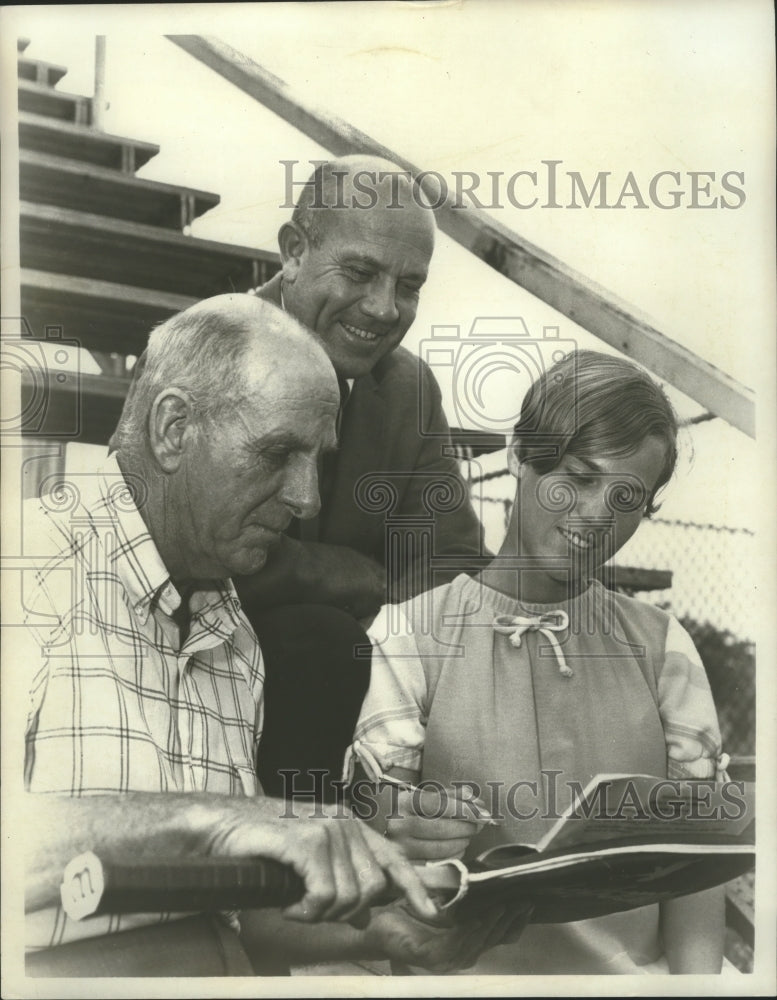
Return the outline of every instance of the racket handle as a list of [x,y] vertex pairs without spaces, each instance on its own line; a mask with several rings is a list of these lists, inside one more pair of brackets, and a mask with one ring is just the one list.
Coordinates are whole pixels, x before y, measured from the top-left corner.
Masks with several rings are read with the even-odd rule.
[[106,913],[171,912],[188,912],[288,906],[304,896],[304,882],[291,868],[269,859],[257,858],[248,859],[214,858],[180,859],[143,862],[118,862],[101,859],[91,851],[72,859],[66,866],[60,891],[63,908],[67,916],[75,920]]

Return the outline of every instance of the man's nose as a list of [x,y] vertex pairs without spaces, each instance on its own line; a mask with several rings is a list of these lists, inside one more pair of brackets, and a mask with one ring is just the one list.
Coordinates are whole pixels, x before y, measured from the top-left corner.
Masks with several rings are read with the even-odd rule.
[[295,517],[302,519],[309,519],[315,517],[321,508],[320,500],[317,462],[311,457],[299,456],[297,460],[289,466],[281,495],[282,500],[290,509]]
[[361,308],[365,314],[382,322],[394,322],[400,316],[396,303],[396,293],[394,280],[388,276],[382,276],[371,282],[368,294],[362,299]]

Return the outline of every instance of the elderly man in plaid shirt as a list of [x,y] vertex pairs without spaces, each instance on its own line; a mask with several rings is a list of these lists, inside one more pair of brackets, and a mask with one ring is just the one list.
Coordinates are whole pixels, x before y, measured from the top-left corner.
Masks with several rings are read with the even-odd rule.
[[476,952],[499,930],[499,914],[453,931],[418,922],[405,907],[384,907],[364,929],[364,910],[392,881],[418,914],[431,917],[436,909],[400,851],[350,816],[280,819],[285,806],[264,797],[255,773],[262,726],[263,659],[254,633],[243,613],[230,576],[258,572],[292,517],[310,518],[319,510],[317,467],[321,452],[335,447],[335,422],[340,398],[336,378],[325,353],[308,331],[274,306],[252,296],[228,295],[204,301],[167,321],[150,335],[146,366],[121,416],[121,446],[94,475],[74,477],[51,495],[24,506],[25,547],[41,559],[30,594],[24,595],[31,646],[19,661],[30,673],[25,769],[26,788],[38,814],[29,831],[28,949],[44,949],[51,962],[31,966],[42,974],[89,975],[90,953],[100,975],[243,973],[252,969],[233,929],[208,916],[206,927],[154,914],[71,922],[51,903],[64,862],[85,849],[115,854],[264,855],[292,865],[305,881],[306,896],[282,915],[273,910],[243,913],[242,943],[253,956],[270,950],[297,960],[391,957],[439,968]]

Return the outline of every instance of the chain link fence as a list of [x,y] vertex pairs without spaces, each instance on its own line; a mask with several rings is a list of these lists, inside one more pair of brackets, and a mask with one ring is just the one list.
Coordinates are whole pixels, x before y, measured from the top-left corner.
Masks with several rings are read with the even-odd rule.
[[671,590],[640,593],[641,598],[672,612],[690,633],[706,668],[718,712],[725,749],[730,753],[753,755],[755,748],[755,690],[754,623],[755,591],[751,570],[755,560],[755,536],[750,530],[717,525],[667,520],[658,517],[646,521],[616,557],[616,564],[671,570],[673,574]]

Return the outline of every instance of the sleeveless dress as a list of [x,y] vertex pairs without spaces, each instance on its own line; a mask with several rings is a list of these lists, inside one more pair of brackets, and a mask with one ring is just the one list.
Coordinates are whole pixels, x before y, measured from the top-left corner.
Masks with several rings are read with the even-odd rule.
[[[668,778],[712,778],[722,762],[717,719],[705,672],[691,639],[674,618],[653,606],[609,591],[596,581],[574,599],[551,605],[519,602],[464,575],[401,606],[385,606],[369,631],[374,648],[371,683],[354,737],[386,770],[397,765],[447,785],[463,781],[476,785],[487,805],[506,817],[500,826],[486,826],[471,842],[467,857],[502,843],[535,843],[571,802],[575,782],[583,786],[597,774],[632,773]],[[534,974],[666,972],[659,932],[659,906],[653,905],[623,913],[565,924],[530,925],[517,943],[492,948],[469,973]]]

